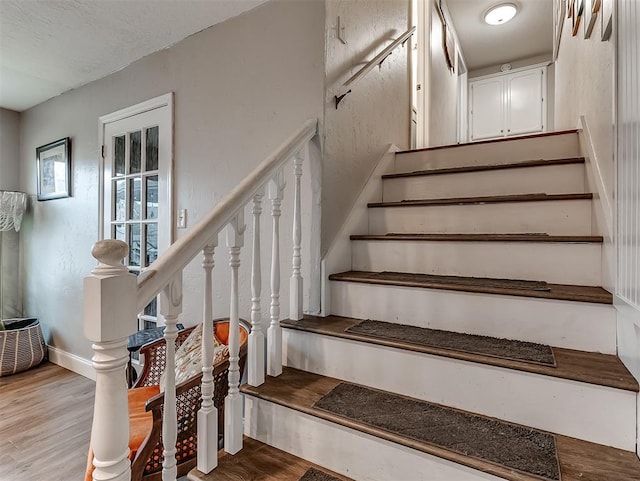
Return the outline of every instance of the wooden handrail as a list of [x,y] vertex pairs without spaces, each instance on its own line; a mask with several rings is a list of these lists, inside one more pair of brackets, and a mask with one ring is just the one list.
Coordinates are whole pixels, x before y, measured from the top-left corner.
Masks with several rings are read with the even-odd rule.
[[395,40],[375,57],[365,65],[357,72],[353,75],[342,85],[341,94],[335,96],[335,100],[336,110],[343,98],[351,92],[353,86],[370,71],[377,65],[381,65],[386,59],[399,45],[403,44],[412,36],[416,29],[415,25]]
[[263,161],[246,177],[185,235],[174,243],[149,266],[138,278],[136,303],[138,311],[142,311],[147,304],[180,272],[186,267],[189,263],[211,240],[223,228],[227,225],[237,212],[245,206],[257,191],[275,175],[282,166],[308,142],[317,134],[317,119],[309,119],[303,125],[272,154]]

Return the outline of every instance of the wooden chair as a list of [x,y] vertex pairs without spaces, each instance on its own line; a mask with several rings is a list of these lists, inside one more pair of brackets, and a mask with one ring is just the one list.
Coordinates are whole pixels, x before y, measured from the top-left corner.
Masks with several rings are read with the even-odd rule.
[[[128,393],[130,428],[130,440],[132,481],[156,481],[162,479],[163,446],[162,437],[162,424],[164,401],[164,394],[160,392],[160,379],[165,367],[166,344],[164,339],[158,339],[142,347],[141,352],[144,356],[144,365],[142,373],[134,386]],[[176,457],[178,477],[184,476],[197,465],[197,413],[201,405],[201,388],[202,372],[186,381],[176,386],[177,414],[177,426]],[[228,376],[229,362],[228,357],[214,366],[214,404],[218,410],[218,436],[221,441],[224,430],[224,399],[228,392]],[[242,377],[246,361],[247,343],[250,326],[246,321],[240,319],[240,372]],[[227,344],[229,324],[227,319],[214,320],[215,334],[222,343]],[[191,327],[179,332],[176,341],[176,349],[183,343],[195,327]],[[93,456],[90,451],[85,481],[92,481],[93,467],[91,463]]]

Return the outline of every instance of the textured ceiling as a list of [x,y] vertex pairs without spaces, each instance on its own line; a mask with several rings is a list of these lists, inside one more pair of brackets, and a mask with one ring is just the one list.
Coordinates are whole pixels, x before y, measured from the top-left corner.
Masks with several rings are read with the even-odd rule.
[[0,0],[0,107],[22,111],[66,91],[80,86],[119,70],[147,55],[172,45],[192,34],[255,7],[267,0]]
[[[446,0],[447,5],[464,55],[468,70],[473,70],[489,66],[497,65],[533,56],[552,53],[553,27],[552,0]],[[492,6],[501,3],[513,3],[518,7],[518,13],[514,19],[503,25],[491,26],[483,22],[484,13]]]

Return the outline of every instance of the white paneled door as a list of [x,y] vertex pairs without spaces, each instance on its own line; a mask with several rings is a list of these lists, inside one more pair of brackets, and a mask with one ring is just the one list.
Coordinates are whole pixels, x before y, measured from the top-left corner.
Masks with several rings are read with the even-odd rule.
[[507,136],[520,135],[544,131],[544,117],[543,113],[544,99],[543,91],[545,83],[545,69],[535,69],[514,73],[506,78],[506,108]]
[[471,140],[479,140],[491,138],[500,137],[504,135],[504,82],[502,78],[498,77],[473,82],[470,84],[471,98],[470,120]]
[[539,66],[534,68],[529,67],[503,74],[496,74],[469,81],[469,128],[472,141],[529,134],[546,131],[546,66]]

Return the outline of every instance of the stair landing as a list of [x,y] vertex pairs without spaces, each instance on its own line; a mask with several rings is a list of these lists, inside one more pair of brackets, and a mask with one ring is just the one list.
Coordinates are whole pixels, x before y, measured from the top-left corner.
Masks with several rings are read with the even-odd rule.
[[243,449],[235,455],[231,455],[221,450],[218,456],[218,467],[207,475],[195,469],[190,472],[186,478],[190,481],[299,481],[310,468],[323,472],[339,481],[354,481],[350,478],[347,478],[327,469],[250,438],[244,436]]

